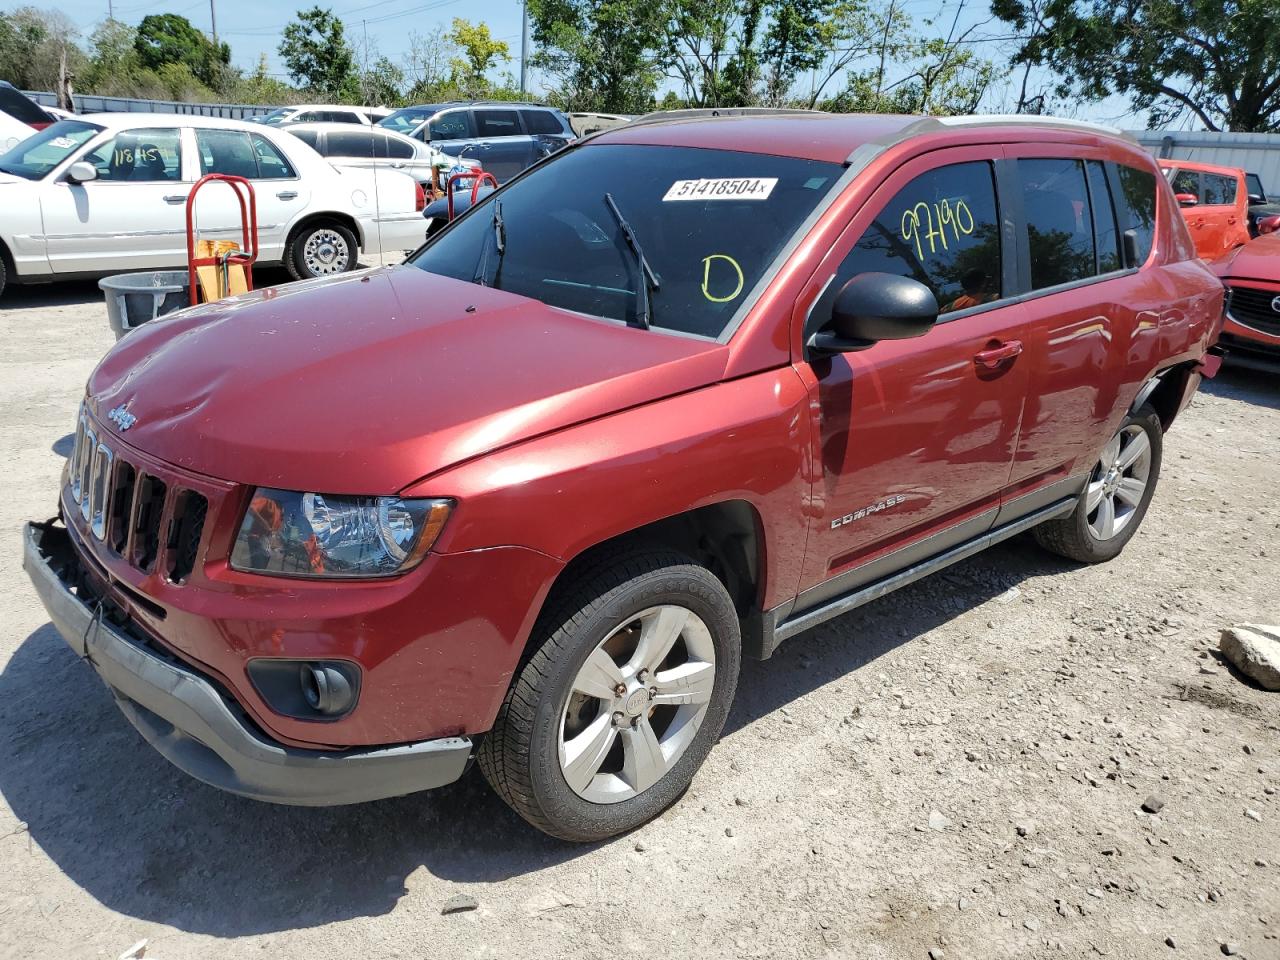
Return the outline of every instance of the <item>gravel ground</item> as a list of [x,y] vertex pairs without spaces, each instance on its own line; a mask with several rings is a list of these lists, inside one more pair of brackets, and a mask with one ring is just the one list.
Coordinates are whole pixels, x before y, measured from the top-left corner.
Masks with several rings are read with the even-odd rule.
[[[595,846],[568,846],[531,831],[490,793],[476,772],[434,794],[321,811],[267,806],[221,794],[171,769],[120,717],[103,686],[55,634],[20,568],[20,522],[50,515],[83,381],[110,340],[97,290],[89,284],[11,291],[1,305],[0,446],[6,465],[0,487],[0,787],[0,957],[114,958],[145,938],[147,958],[599,957],[625,955],[902,958],[1122,957],[1280,956],[1280,696],[1252,686],[1215,657],[1218,628],[1237,621],[1280,623],[1280,514],[1275,505],[1280,445],[1280,379],[1224,370],[1169,434],[1163,477],[1143,530],[1118,561],[1089,569],[1054,559],[1020,538],[790,642],[767,664],[746,664],[725,736],[679,806],[630,836]],[[472,897],[479,908],[442,916],[447,901]]]

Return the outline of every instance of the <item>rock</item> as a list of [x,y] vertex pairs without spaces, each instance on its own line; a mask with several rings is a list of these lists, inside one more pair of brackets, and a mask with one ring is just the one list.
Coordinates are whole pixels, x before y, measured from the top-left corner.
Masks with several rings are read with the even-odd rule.
[[726,827],[724,831],[726,837],[734,837],[735,833],[733,827]]
[[1221,630],[1219,648],[1227,659],[1243,673],[1268,690],[1280,691],[1280,627],[1251,624],[1242,624]]
[[1034,835],[1036,828],[1035,823],[1031,821],[1025,821],[1017,823],[1015,827],[1016,832],[1019,837],[1029,837]]
[[936,831],[941,831],[950,825],[950,820],[939,811],[935,810],[929,814],[928,824],[930,828]]
[[1141,806],[1142,810],[1150,814],[1158,814],[1164,806],[1164,802],[1152,794],[1146,798]]
[[1039,921],[1033,918],[1029,918],[1023,921],[1023,927],[1029,931],[1034,932],[1038,931],[1040,927]]
[[449,915],[457,913],[472,911],[478,909],[478,901],[474,897],[464,894],[458,894],[449,898],[444,904],[441,909],[441,915]]
[[929,960],[945,960],[945,952],[939,948],[931,948],[928,952],[928,956]]
[[117,960],[140,960],[145,956],[148,940],[144,938],[120,954]]
[[1233,942],[1225,942],[1220,944],[1221,951],[1224,955],[1231,956],[1239,955],[1239,945]]
[[634,850],[639,853],[643,853],[648,849],[646,844],[642,841],[637,841],[634,846]]
[[1165,944],[1172,949],[1176,949],[1176,940],[1171,936],[1165,937]]
[[1246,808],[1245,812],[1245,816],[1255,821],[1261,822],[1262,818],[1259,812],[1250,808]]

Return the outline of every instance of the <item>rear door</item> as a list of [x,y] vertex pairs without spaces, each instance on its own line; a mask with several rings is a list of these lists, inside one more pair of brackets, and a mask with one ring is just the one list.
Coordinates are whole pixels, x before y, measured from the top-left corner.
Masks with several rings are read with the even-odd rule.
[[1238,246],[1248,241],[1247,226],[1247,199],[1241,177],[1204,171],[1201,176],[1201,205],[1206,213],[1210,228],[1206,230],[1205,247],[1206,252],[1200,255],[1206,259],[1216,259]]
[[806,336],[825,323],[838,290],[859,272],[887,272],[919,279],[934,291],[941,310],[937,325],[921,338],[879,342],[862,351],[798,362],[795,369],[810,388],[817,473],[810,513],[814,517],[796,609],[804,610],[986,532],[994,521],[1011,468],[1028,381],[1028,367],[1021,353],[1026,334],[1025,308],[1009,300],[1013,271],[1011,223],[1002,213],[995,193],[1001,148],[986,145],[941,151],[906,163],[878,187],[821,264],[809,286],[823,289],[805,321]]
[[481,160],[486,171],[493,173],[499,182],[505,182],[532,164],[541,155],[532,138],[525,133],[518,110],[513,109],[482,107],[473,111],[480,152],[474,155]]

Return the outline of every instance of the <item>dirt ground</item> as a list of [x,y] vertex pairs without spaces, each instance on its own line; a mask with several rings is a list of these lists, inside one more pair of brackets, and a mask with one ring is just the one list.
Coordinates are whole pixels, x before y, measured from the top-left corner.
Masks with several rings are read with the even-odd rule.
[[[1049,556],[1020,538],[790,642],[770,662],[746,664],[727,731],[681,804],[631,836],[595,846],[569,846],[537,834],[500,804],[474,770],[452,788],[388,802],[325,810],[273,807],[218,793],[170,768],[128,725],[88,666],[77,661],[51,627],[21,568],[20,523],[51,514],[82,384],[110,338],[97,288],[86,284],[12,291],[0,303],[0,792],[0,958],[114,958],[145,938],[147,958],[368,958],[685,956],[799,958],[1214,957],[1280,958],[1280,695],[1254,688],[1214,657],[1219,628],[1237,621],[1279,623],[1280,378],[1224,370],[1168,435],[1164,474],[1143,530],[1116,562],[1087,569]],[[478,900],[478,910],[442,916],[441,906],[460,893]],[[1156,816],[1139,809],[1149,796],[1164,803]]]

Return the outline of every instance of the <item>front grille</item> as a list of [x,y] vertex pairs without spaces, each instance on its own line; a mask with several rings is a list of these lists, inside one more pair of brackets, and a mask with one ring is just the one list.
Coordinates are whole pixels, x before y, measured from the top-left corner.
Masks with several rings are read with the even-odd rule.
[[129,451],[119,452],[98,436],[98,432],[87,414],[81,413],[69,466],[70,499],[76,504],[89,535],[134,567],[146,573],[154,572],[163,555],[162,573],[173,583],[185,582],[195,568],[210,503],[204,494],[158,477],[142,464],[131,460]]
[[1280,336],[1280,311],[1272,305],[1280,302],[1280,291],[1270,291],[1246,287],[1232,286],[1229,290],[1230,296],[1228,312],[1232,319],[1263,332]]

